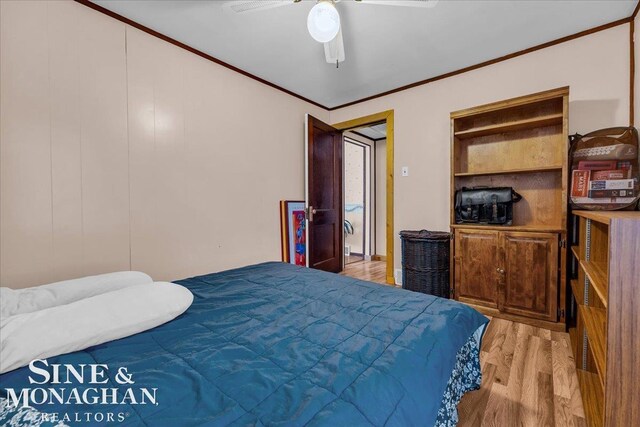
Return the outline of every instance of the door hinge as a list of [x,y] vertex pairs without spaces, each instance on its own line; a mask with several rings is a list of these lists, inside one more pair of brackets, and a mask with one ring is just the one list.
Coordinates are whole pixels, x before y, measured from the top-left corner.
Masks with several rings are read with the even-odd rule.
[[559,242],[559,247],[564,248],[566,248],[566,239],[560,239]]
[[559,318],[564,318],[565,316],[565,309],[559,308],[557,310],[557,314]]

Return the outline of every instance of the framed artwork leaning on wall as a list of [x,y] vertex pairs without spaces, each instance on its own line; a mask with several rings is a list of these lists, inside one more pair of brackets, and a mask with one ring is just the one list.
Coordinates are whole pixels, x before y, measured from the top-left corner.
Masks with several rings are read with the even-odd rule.
[[302,266],[306,266],[306,257],[307,253],[306,240],[306,233],[305,210],[304,201],[293,201],[281,200],[280,205],[281,235],[281,247],[282,261],[292,264]]

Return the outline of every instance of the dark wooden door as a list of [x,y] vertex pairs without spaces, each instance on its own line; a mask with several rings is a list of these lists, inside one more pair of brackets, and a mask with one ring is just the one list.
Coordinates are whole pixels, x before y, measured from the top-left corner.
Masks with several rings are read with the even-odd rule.
[[558,267],[558,235],[552,233],[510,232],[502,232],[501,237],[501,244],[504,254],[504,264],[499,268],[503,278],[500,306],[501,311],[508,313],[552,321],[557,321],[557,289]]
[[457,229],[455,233],[455,295],[457,300],[493,308],[498,308],[498,284],[499,277],[497,271],[499,264],[499,233],[495,231]]
[[308,114],[307,119],[307,175],[306,204],[308,216],[308,267],[331,272],[338,272],[342,271],[343,255],[342,168],[342,156],[343,148],[341,132],[313,117]]

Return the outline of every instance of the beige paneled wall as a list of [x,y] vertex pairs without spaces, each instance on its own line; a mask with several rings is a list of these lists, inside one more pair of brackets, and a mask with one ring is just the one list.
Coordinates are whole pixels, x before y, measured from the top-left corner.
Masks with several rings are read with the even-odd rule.
[[126,82],[124,24],[97,15],[86,8],[66,2],[24,2],[2,1],[1,6],[1,115],[1,237],[0,278],[3,286],[21,287],[91,273],[129,268],[129,217]]
[[303,122],[305,111],[326,121],[328,113],[212,63],[132,28],[127,27],[129,101],[129,124],[131,167],[131,236],[132,268],[150,272],[159,278],[172,279],[279,258],[279,224],[278,199],[301,199],[303,195]]
[[131,268],[146,271],[155,278],[169,280],[279,258],[279,232],[278,199],[300,199],[303,194],[303,124],[306,111],[327,122],[329,113],[177,48],[79,4],[68,1],[0,1],[1,32],[0,249],[0,285],[24,287],[77,276]]
[[[449,221],[450,137],[449,112],[464,108],[567,85],[571,86],[570,103],[570,132],[586,132],[604,127],[628,125],[629,105],[629,25],[625,24],[476,70],[348,107],[331,111],[331,123],[336,123],[392,109],[394,113],[395,191],[394,230],[395,268],[400,268],[400,243],[398,232],[404,229],[448,230]],[[409,166],[409,177],[401,177],[401,166]]]

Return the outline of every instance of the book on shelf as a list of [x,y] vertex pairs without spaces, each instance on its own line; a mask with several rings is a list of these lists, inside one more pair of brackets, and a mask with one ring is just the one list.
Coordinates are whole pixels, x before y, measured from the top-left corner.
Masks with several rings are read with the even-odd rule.
[[591,170],[579,170],[573,170],[572,175],[571,197],[585,197],[588,195],[590,176]]
[[578,204],[610,204],[614,205],[627,204],[633,203],[635,201],[635,197],[609,197],[601,198],[579,197],[572,197],[572,202]]
[[615,167],[619,170],[625,171],[626,173],[626,177],[624,178],[633,178],[633,169],[632,162],[630,161],[618,161],[617,163],[617,167]]
[[600,180],[612,180],[623,179],[627,178],[627,171],[620,169],[617,170],[608,170],[594,171],[591,175],[591,179],[595,181]]
[[584,160],[578,162],[578,169],[583,170],[609,170],[616,169],[618,163],[614,160]]
[[588,190],[588,198],[596,198],[617,197],[635,197],[635,190],[621,189],[620,190],[614,189],[607,189],[603,190]]
[[624,189],[629,190],[633,190],[635,185],[635,179],[616,179],[614,180],[591,180],[589,184],[589,190],[620,190]]

